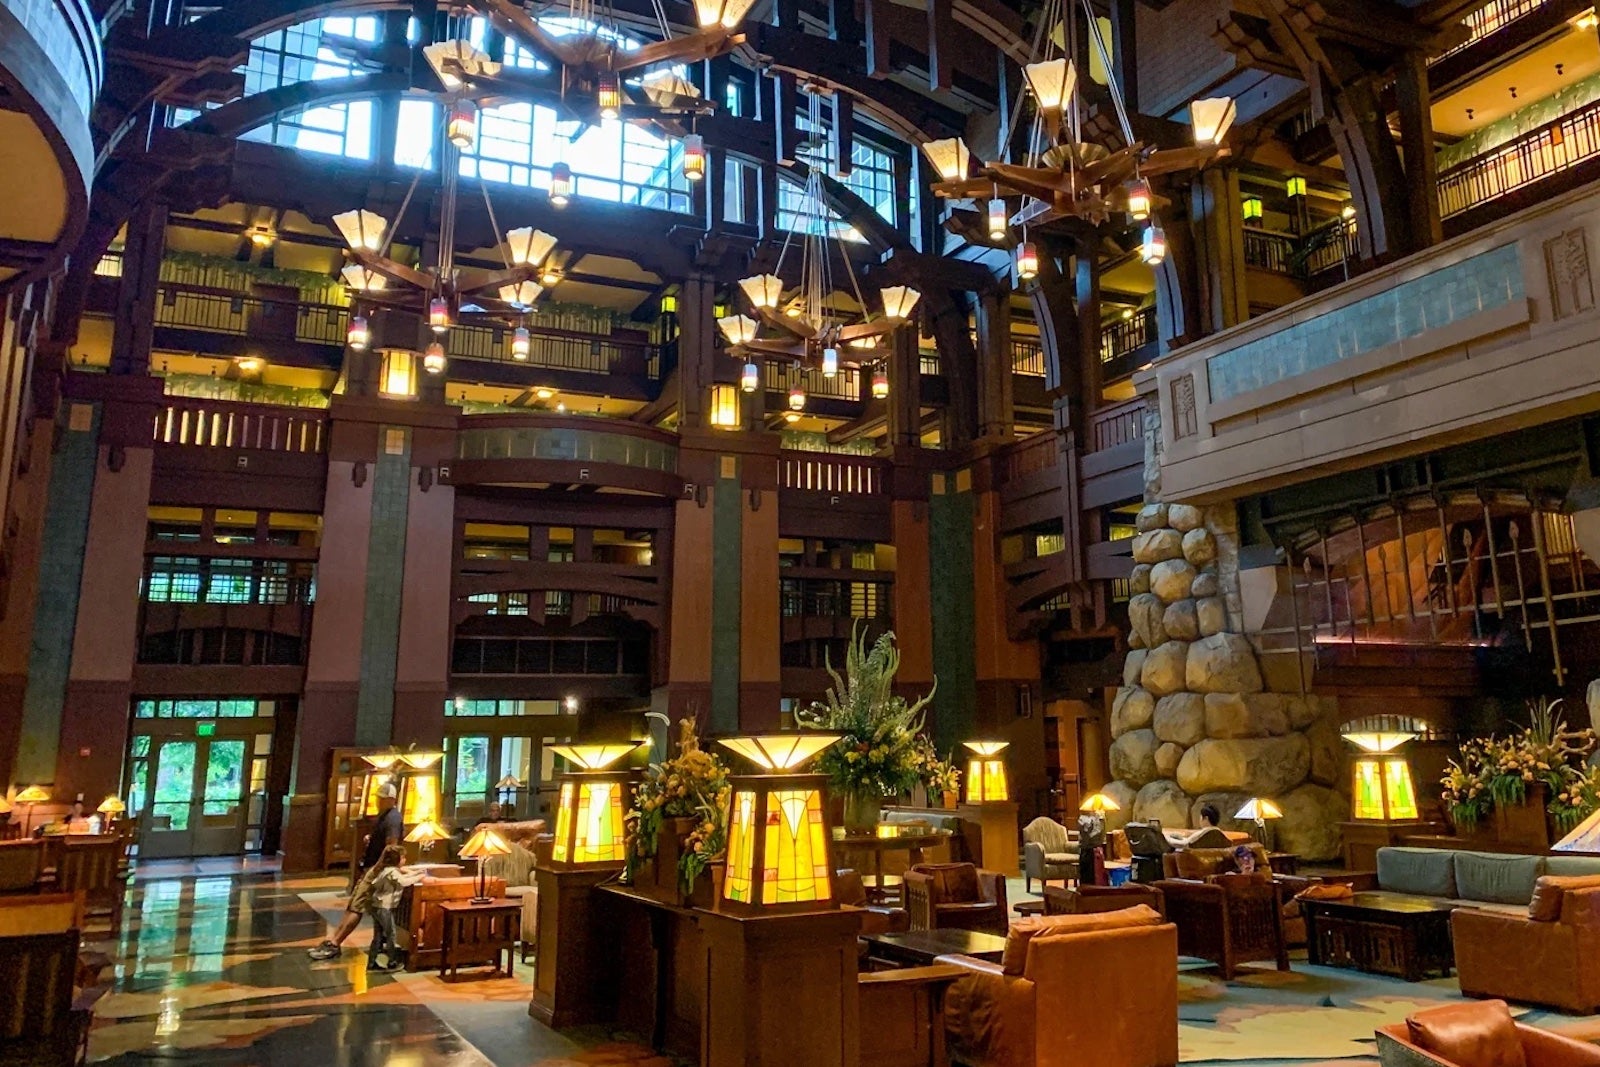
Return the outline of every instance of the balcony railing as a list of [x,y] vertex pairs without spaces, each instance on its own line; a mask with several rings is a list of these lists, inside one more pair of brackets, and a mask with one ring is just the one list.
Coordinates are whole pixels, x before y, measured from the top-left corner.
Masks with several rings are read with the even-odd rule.
[[1137,350],[1157,338],[1156,315],[1154,306],[1137,309],[1132,316],[1116,319],[1102,326],[1101,339],[1101,360],[1103,364],[1109,364]]
[[266,300],[240,294],[163,283],[158,286],[154,320],[156,325],[201,330],[207,332],[264,339],[287,340],[323,345],[344,346],[348,323],[348,308],[331,305],[319,305],[290,301]]
[[1037,339],[1013,337],[1011,343],[1013,373],[1033,377],[1045,377],[1045,361],[1041,343]]
[[1244,250],[1248,267],[1305,279],[1357,262],[1359,258],[1359,240],[1354,219],[1339,218],[1303,235],[1295,235],[1247,227],[1244,231]]
[[[660,437],[659,431],[594,418],[595,429],[565,425],[528,425],[529,417],[489,415],[467,417],[458,436],[458,458],[472,460],[558,460],[613,464],[665,472],[676,471],[677,448]],[[496,425],[474,425],[476,421],[500,423]],[[561,422],[585,421],[568,418]]]
[[1429,66],[1462,51],[1519,19],[1541,8],[1547,0],[1491,0],[1486,5],[1461,18],[1470,31],[1466,40],[1446,51],[1429,59]]
[[1094,452],[1104,451],[1125,444],[1143,441],[1143,400],[1136,398],[1111,407],[1103,408],[1090,415],[1089,422]]
[[166,405],[156,414],[153,440],[158,444],[213,448],[250,449],[299,453],[321,453],[325,450],[326,414],[318,409],[288,408],[237,402],[170,397]]
[[141,586],[141,601],[152,604],[266,605],[311,604],[315,599],[315,565],[309,562],[240,558],[208,558],[188,556],[156,556],[148,558]]
[[885,492],[886,482],[883,461],[869,456],[784,450],[780,463],[781,488],[837,494],[875,495]]
[[780,607],[783,618],[810,617],[821,618],[888,619],[892,611],[892,581],[857,581],[822,579],[796,579],[786,578],[781,580]]
[[1488,152],[1442,172],[1438,179],[1441,217],[1447,218],[1600,155],[1600,101],[1562,116]]
[[1283,274],[1298,274],[1296,263],[1298,244],[1295,237],[1277,232],[1245,227],[1244,232],[1244,254],[1247,267]]
[[1048,430],[1012,444],[1004,455],[1002,474],[1004,484],[1010,484],[1026,476],[1057,466],[1059,453],[1058,438],[1055,431]]
[[826,377],[816,368],[796,369],[782,362],[768,361],[764,367],[763,375],[764,387],[767,392],[787,394],[797,380],[802,385],[808,397],[838,399],[857,401],[861,399],[860,372],[853,367],[841,367],[833,377]]

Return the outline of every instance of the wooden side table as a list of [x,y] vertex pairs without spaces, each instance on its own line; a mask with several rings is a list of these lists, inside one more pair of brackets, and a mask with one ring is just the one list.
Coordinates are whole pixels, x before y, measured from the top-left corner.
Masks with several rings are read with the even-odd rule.
[[487,964],[499,971],[503,952],[505,976],[514,974],[515,946],[520,928],[521,901],[502,898],[487,904],[473,904],[468,901],[448,901],[439,905],[443,920],[440,972],[442,979],[453,980],[461,966]]

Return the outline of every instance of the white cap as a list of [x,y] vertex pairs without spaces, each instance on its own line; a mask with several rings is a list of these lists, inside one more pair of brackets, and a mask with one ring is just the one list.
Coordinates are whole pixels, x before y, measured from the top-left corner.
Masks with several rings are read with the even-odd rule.
[[391,782],[381,785],[378,791],[378,797],[385,799],[392,799],[397,797],[397,787]]

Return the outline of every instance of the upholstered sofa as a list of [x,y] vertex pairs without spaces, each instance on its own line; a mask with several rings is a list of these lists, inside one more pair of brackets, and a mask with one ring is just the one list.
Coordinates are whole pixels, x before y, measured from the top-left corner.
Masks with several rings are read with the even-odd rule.
[[1053,1067],[1079,1063],[1105,1067],[1172,1067],[1178,1060],[1177,978],[1177,933],[1154,910],[1141,906],[1106,913],[1025,918],[1011,924],[1003,957],[998,963],[957,955],[940,957],[938,963],[958,965],[966,972],[947,992],[943,1008],[952,1061],[974,1067]]
[[1079,859],[1078,834],[1050,818],[1041,815],[1022,828],[1025,891],[1031,892],[1034,878],[1046,883],[1051,880],[1060,880],[1064,883],[1076,878]]
[[1459,908],[1450,916],[1457,971],[1463,993],[1538,1004],[1586,1014],[1600,1012],[1600,878],[1600,874],[1579,876],[1542,875],[1536,882],[1530,902],[1519,914],[1473,907]]
[[1538,856],[1408,847],[1388,847],[1377,850],[1377,872],[1368,872],[1365,878],[1351,880],[1356,890],[1371,889],[1447,901],[1458,905],[1513,914],[1524,914],[1540,877],[1547,875],[1570,877],[1600,874],[1600,856]]

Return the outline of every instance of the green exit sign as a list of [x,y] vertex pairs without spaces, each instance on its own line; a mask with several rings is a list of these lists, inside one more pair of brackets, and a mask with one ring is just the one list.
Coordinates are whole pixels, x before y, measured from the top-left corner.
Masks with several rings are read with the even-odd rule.
[[196,735],[199,737],[210,737],[214,735],[216,726],[215,722],[203,721],[196,723]]

